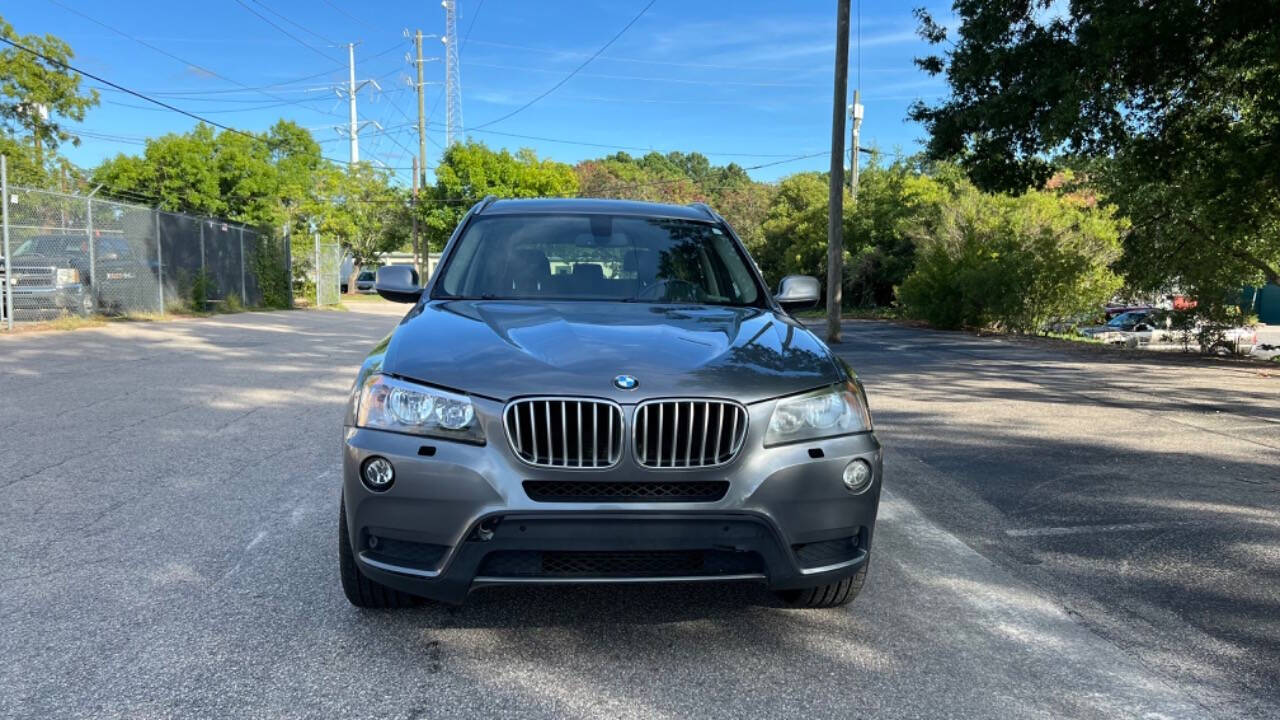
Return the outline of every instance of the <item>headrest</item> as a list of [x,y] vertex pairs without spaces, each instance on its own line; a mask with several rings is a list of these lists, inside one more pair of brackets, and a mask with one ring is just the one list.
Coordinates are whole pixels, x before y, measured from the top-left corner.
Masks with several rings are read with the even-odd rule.
[[595,263],[575,263],[573,270],[573,276],[576,278],[584,278],[590,280],[603,280],[604,278],[602,265]]
[[524,276],[549,276],[551,271],[548,259],[544,252],[535,248],[522,248],[516,250],[513,255],[512,262],[515,271]]

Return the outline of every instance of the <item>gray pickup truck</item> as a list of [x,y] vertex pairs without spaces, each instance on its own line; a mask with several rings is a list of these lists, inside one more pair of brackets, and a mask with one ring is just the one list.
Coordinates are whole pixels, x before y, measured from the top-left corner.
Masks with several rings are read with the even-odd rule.
[[83,234],[49,234],[29,237],[18,243],[9,259],[10,275],[5,275],[5,263],[0,258],[0,289],[11,289],[15,317],[26,315],[34,319],[51,314],[72,314],[86,316],[97,311],[122,311],[152,307],[158,303],[156,292],[156,274],[145,259],[137,254],[126,239],[117,235],[108,235],[94,238],[94,255],[90,257],[88,237]]

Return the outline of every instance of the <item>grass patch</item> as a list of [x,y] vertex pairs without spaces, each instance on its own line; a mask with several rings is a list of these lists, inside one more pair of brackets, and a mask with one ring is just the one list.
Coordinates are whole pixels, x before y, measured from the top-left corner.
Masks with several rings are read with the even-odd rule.
[[353,293],[355,294],[343,294],[340,301],[345,304],[386,304],[390,302],[375,293],[373,294]]
[[50,319],[33,322],[21,322],[15,323],[12,333],[7,330],[7,322],[0,328],[5,331],[1,334],[15,334],[29,332],[56,331],[70,331],[93,327],[98,327],[106,325],[109,319],[99,316],[80,317],[82,316],[65,314]]
[[1073,333],[1043,332],[1041,333],[1036,333],[1031,337],[1038,337],[1097,346],[1107,345],[1107,343],[1097,339]]

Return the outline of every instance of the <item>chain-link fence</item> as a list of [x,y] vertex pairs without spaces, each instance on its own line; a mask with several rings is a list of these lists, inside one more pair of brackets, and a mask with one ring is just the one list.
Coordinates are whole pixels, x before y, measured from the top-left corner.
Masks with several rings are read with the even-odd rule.
[[202,311],[223,306],[283,306],[289,303],[288,254],[284,243],[244,226],[108,200],[8,185],[3,204],[4,244],[0,248],[0,328],[18,322],[46,320],[63,315],[162,313],[176,306]]
[[341,246],[336,243],[325,243],[317,240],[315,246],[315,261],[317,269],[316,278],[316,306],[333,305],[339,304],[341,297],[341,291],[340,286],[343,261],[343,254]]

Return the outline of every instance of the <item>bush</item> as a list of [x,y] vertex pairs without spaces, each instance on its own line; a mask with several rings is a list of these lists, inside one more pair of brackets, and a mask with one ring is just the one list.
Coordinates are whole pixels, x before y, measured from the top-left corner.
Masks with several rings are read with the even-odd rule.
[[190,289],[191,309],[197,312],[205,312],[208,308],[209,293],[211,286],[211,277],[203,267],[192,275]]
[[1098,208],[1090,198],[1046,192],[1030,192],[1018,197],[983,194],[966,185],[958,188],[950,203],[934,216],[922,218],[911,231],[917,246],[916,266],[900,288],[899,298],[909,314],[942,328],[983,327],[1023,332],[1042,328],[1052,319],[1084,313],[1108,300],[1122,283],[1110,267],[1120,254],[1119,238],[1122,225],[1108,208]]
[[261,293],[261,306],[271,308],[285,308],[289,306],[290,294],[289,281],[286,277],[285,261],[282,244],[263,235],[259,240],[253,261],[252,270]]

